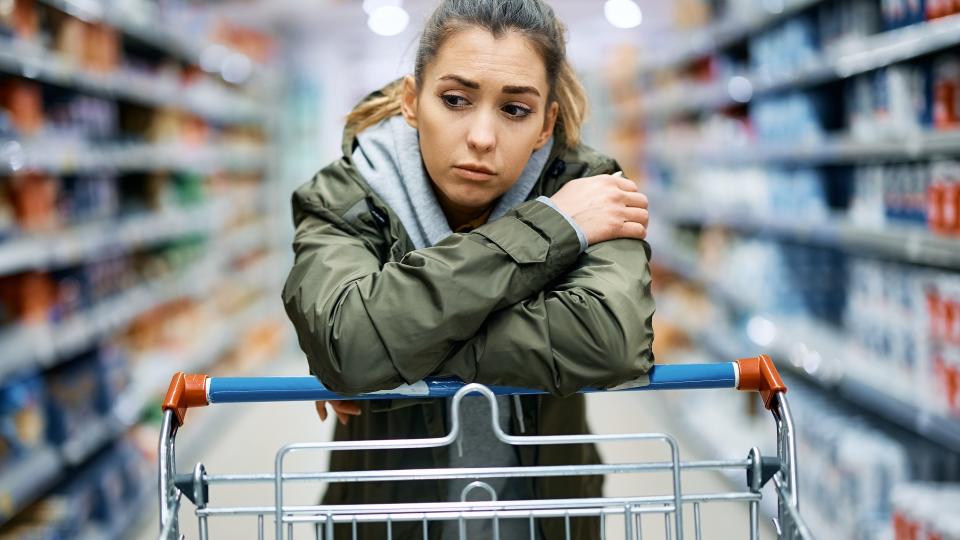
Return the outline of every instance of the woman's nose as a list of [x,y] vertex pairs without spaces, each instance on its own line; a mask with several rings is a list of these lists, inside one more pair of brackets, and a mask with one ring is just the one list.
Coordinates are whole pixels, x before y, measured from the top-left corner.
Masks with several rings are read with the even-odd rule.
[[494,123],[495,118],[488,114],[480,114],[471,125],[467,135],[467,142],[469,147],[477,152],[484,153],[492,151],[496,146],[496,135]]

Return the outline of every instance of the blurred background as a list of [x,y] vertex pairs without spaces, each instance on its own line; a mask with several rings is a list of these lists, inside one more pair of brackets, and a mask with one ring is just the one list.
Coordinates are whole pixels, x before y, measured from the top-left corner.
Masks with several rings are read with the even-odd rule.
[[[569,54],[592,98],[585,142],[614,156],[650,196],[658,362],[726,361],[767,351],[785,373],[799,429],[801,507],[818,538],[960,539],[960,461],[960,160],[960,13],[960,2],[943,0],[557,0],[550,2],[569,27]],[[175,370],[223,375],[308,373],[278,296],[291,260],[290,193],[338,156],[344,116],[361,97],[411,70],[416,41],[433,0],[0,0],[0,538],[150,538],[156,532],[156,454],[160,398]],[[727,392],[689,392],[646,397],[645,405],[590,416],[613,430],[647,429],[646,414],[680,437],[686,454],[740,458],[755,444],[768,456],[776,451],[771,421],[756,398]],[[305,403],[293,415],[274,416],[252,409],[195,411],[178,451],[182,471],[213,454],[238,459],[254,448],[234,441],[255,420],[257,438],[272,449],[258,464],[230,464],[266,472],[278,444],[330,433]],[[742,478],[720,478],[721,488],[742,489]]]

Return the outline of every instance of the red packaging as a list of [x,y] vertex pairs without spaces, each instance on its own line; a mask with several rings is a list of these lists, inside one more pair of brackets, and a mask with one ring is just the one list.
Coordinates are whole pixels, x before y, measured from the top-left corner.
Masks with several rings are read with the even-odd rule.
[[936,62],[933,69],[933,120],[934,128],[938,130],[946,130],[955,129],[960,123],[960,83],[960,61],[955,56],[939,58]]
[[960,185],[955,181],[945,183],[943,188],[942,219],[942,233],[947,235],[956,234],[960,227],[960,206],[958,206],[958,199],[960,199]]
[[84,41],[84,63],[89,69],[99,72],[109,72],[115,70],[119,64],[120,39],[117,30],[105,24],[96,24],[88,27]]
[[24,135],[34,135],[43,128],[43,111],[42,90],[39,85],[22,79],[2,79],[0,83],[0,104],[8,113],[15,129]]
[[5,7],[0,9],[0,25],[6,26],[12,29],[15,36],[21,39],[28,40],[32,38],[36,35],[38,28],[38,14],[34,0],[14,0],[11,2],[7,2]]
[[58,227],[57,201],[59,190],[59,181],[55,178],[38,173],[30,173],[17,176],[11,179],[10,188],[11,200],[21,229],[34,231],[39,230],[48,230]]

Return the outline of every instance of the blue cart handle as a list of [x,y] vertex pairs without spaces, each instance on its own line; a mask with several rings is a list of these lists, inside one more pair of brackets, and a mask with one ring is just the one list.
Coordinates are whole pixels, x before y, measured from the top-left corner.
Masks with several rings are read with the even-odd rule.
[[[174,411],[178,425],[182,425],[188,408],[208,405],[212,403],[233,403],[336,400],[363,400],[451,397],[467,383],[456,379],[430,378],[393,389],[354,395],[342,395],[329,390],[315,377],[210,377],[205,375],[176,372],[163,402],[163,409]],[[645,376],[616,387],[605,389],[585,388],[580,392],[728,388],[760,392],[767,408],[771,408],[774,394],[787,391],[770,356],[762,355],[733,362],[702,364],[662,364],[654,366]],[[547,393],[540,390],[503,386],[490,386],[495,395],[529,395]]]

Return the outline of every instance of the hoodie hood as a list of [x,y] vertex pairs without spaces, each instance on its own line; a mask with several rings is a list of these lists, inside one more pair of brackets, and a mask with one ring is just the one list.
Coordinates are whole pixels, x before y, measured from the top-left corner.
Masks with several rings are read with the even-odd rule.
[[[357,134],[352,159],[354,166],[373,191],[396,213],[413,243],[417,249],[432,246],[453,233],[435,195],[422,161],[418,131],[408,125],[403,116],[395,115]],[[527,199],[535,186],[549,158],[553,143],[552,137],[545,146],[532,154],[518,180],[497,202],[488,220],[495,220]]]

